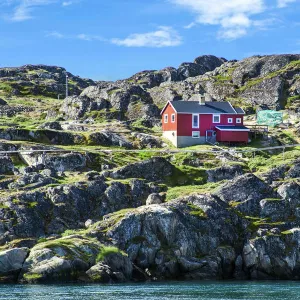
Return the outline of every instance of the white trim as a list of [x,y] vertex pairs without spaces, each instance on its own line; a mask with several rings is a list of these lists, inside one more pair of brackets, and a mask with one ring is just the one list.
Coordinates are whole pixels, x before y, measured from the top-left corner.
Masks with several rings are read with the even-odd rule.
[[[242,124],[242,118],[236,118],[236,124]],[[239,119],[239,123],[238,121]]]
[[[246,128],[248,129],[229,129],[219,128],[217,125],[215,128],[221,131],[239,131],[250,132],[250,129]],[[227,125],[223,125],[221,126],[225,126]]]
[[[229,124],[233,124],[233,118],[231,117],[232,118],[227,118],[228,125]],[[231,120],[231,121],[230,122],[230,120]]]
[[[204,113],[198,112],[200,113],[190,112],[177,112],[177,114],[192,114],[207,115],[211,115],[215,114],[218,115],[216,114],[223,115],[233,115],[233,113],[222,113],[224,112],[216,113]],[[243,114],[238,114],[241,115]]]
[[160,114],[161,116],[163,114],[165,110],[168,105],[169,104],[170,104],[174,111],[177,113],[176,109],[174,107],[171,102],[172,101],[168,101],[167,103],[162,110]]
[[[221,121],[221,114],[212,114],[212,123],[215,124],[219,124]],[[214,117],[217,116],[219,117],[219,121],[217,122],[214,121]]]
[[[192,131],[192,138],[200,138],[200,131]],[[197,136],[193,136],[194,133],[197,133],[199,135]]]
[[[200,124],[199,115],[200,114],[192,114],[192,128],[194,129],[198,129],[200,125],[199,122]],[[197,122],[198,126],[195,127],[194,124],[194,116],[197,116]]]
[[231,102],[227,101],[235,112],[237,114],[238,114],[234,107],[232,106]]
[[[171,123],[175,123],[175,121],[176,119],[175,120],[176,116],[175,118],[176,114],[171,114]],[[174,121],[173,119],[174,116]]]
[[168,122],[168,114],[164,114],[164,123],[167,124]]

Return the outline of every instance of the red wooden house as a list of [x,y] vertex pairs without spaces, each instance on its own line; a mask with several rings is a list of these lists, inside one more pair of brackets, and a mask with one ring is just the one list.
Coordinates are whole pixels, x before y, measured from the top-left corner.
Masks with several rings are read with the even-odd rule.
[[215,142],[235,142],[248,143],[249,129],[243,125],[243,118],[245,114],[244,110],[238,107],[234,107],[228,102],[220,102],[214,101],[206,102],[201,96],[200,101],[169,101],[163,109],[161,113],[162,117],[163,136],[170,140],[176,147],[183,147],[200,144],[210,141]]

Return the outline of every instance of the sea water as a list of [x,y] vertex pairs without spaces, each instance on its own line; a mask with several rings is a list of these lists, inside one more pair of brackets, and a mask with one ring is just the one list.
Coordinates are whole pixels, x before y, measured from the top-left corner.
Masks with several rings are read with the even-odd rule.
[[124,285],[26,285],[0,285],[0,299],[21,300],[29,299],[36,300],[54,300],[58,299],[62,300],[67,299],[80,300],[93,299],[114,300],[119,299],[123,300],[132,299],[162,300],[171,299],[178,299],[229,300],[249,299],[270,300],[291,300],[300,299],[300,282],[291,282],[287,281],[279,282],[273,282],[268,282],[174,282]]

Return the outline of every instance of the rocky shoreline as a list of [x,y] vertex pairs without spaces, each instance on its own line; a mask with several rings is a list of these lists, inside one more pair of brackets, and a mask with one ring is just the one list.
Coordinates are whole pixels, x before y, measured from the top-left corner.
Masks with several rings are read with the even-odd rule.
[[[178,68],[139,72],[130,78],[114,82],[96,82],[67,73],[70,80],[70,97],[58,101],[65,78],[66,69],[39,65],[0,69],[0,283],[39,283],[66,282],[109,283],[178,280],[300,280],[300,164],[298,148],[287,148],[284,153],[273,150],[262,151],[257,148],[299,143],[300,55],[282,55],[256,56],[239,61],[229,61],[209,55],[196,58],[193,63],[184,63]],[[168,100],[186,100],[203,93],[208,93],[217,100],[225,99],[244,108],[248,112],[247,121],[254,123],[256,111],[262,109],[284,109],[285,124],[278,128],[271,128],[268,136],[253,138],[247,152],[232,157],[226,144],[223,152],[213,145],[202,145],[203,152],[172,153],[166,140],[161,138],[160,110]]]
[[[68,281],[105,282],[116,282],[155,280],[252,279],[283,279],[298,280],[300,230],[300,215],[298,211],[300,204],[300,162],[296,160],[292,166],[284,165],[257,176],[243,171],[239,166],[215,168],[207,171],[206,179],[220,183],[219,187],[211,192],[182,197],[165,203],[165,190],[162,185],[166,177],[175,175],[176,167],[164,158],[155,158],[128,165],[115,171],[91,172],[86,174],[85,181],[52,187],[47,187],[50,182],[54,183],[57,176],[56,169],[44,169],[40,166],[18,170],[22,175],[17,182],[8,183],[10,188],[29,180],[39,182],[39,190],[31,191],[25,190],[2,199],[0,211],[1,217],[1,245],[9,244],[8,249],[0,252],[0,274],[1,282],[39,283]],[[2,166],[6,162],[6,168],[2,172],[11,172],[11,166],[7,161],[2,159]],[[107,180],[114,180],[108,184]]]

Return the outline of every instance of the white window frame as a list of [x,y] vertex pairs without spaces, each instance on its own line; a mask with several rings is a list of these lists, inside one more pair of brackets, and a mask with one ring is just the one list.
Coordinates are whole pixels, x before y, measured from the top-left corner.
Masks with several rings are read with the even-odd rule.
[[228,124],[233,124],[233,118],[228,118],[227,120]]
[[175,123],[175,114],[172,114],[171,117],[171,123]]
[[164,123],[167,124],[168,122],[168,114],[164,114]]
[[[213,123],[218,124],[221,122],[221,118],[220,114],[213,114],[213,121],[212,119]],[[215,122],[214,118],[217,117],[219,118],[219,121],[217,122]]]
[[[200,131],[192,131],[192,138],[200,138]],[[194,134],[197,134],[197,136],[194,136]]]
[[[199,121],[199,114],[193,114],[192,117],[192,128],[199,128],[199,124],[200,126]],[[194,126],[194,117],[197,116],[197,126]]]
[[242,118],[236,118],[236,122],[237,124],[241,124],[242,122]]

